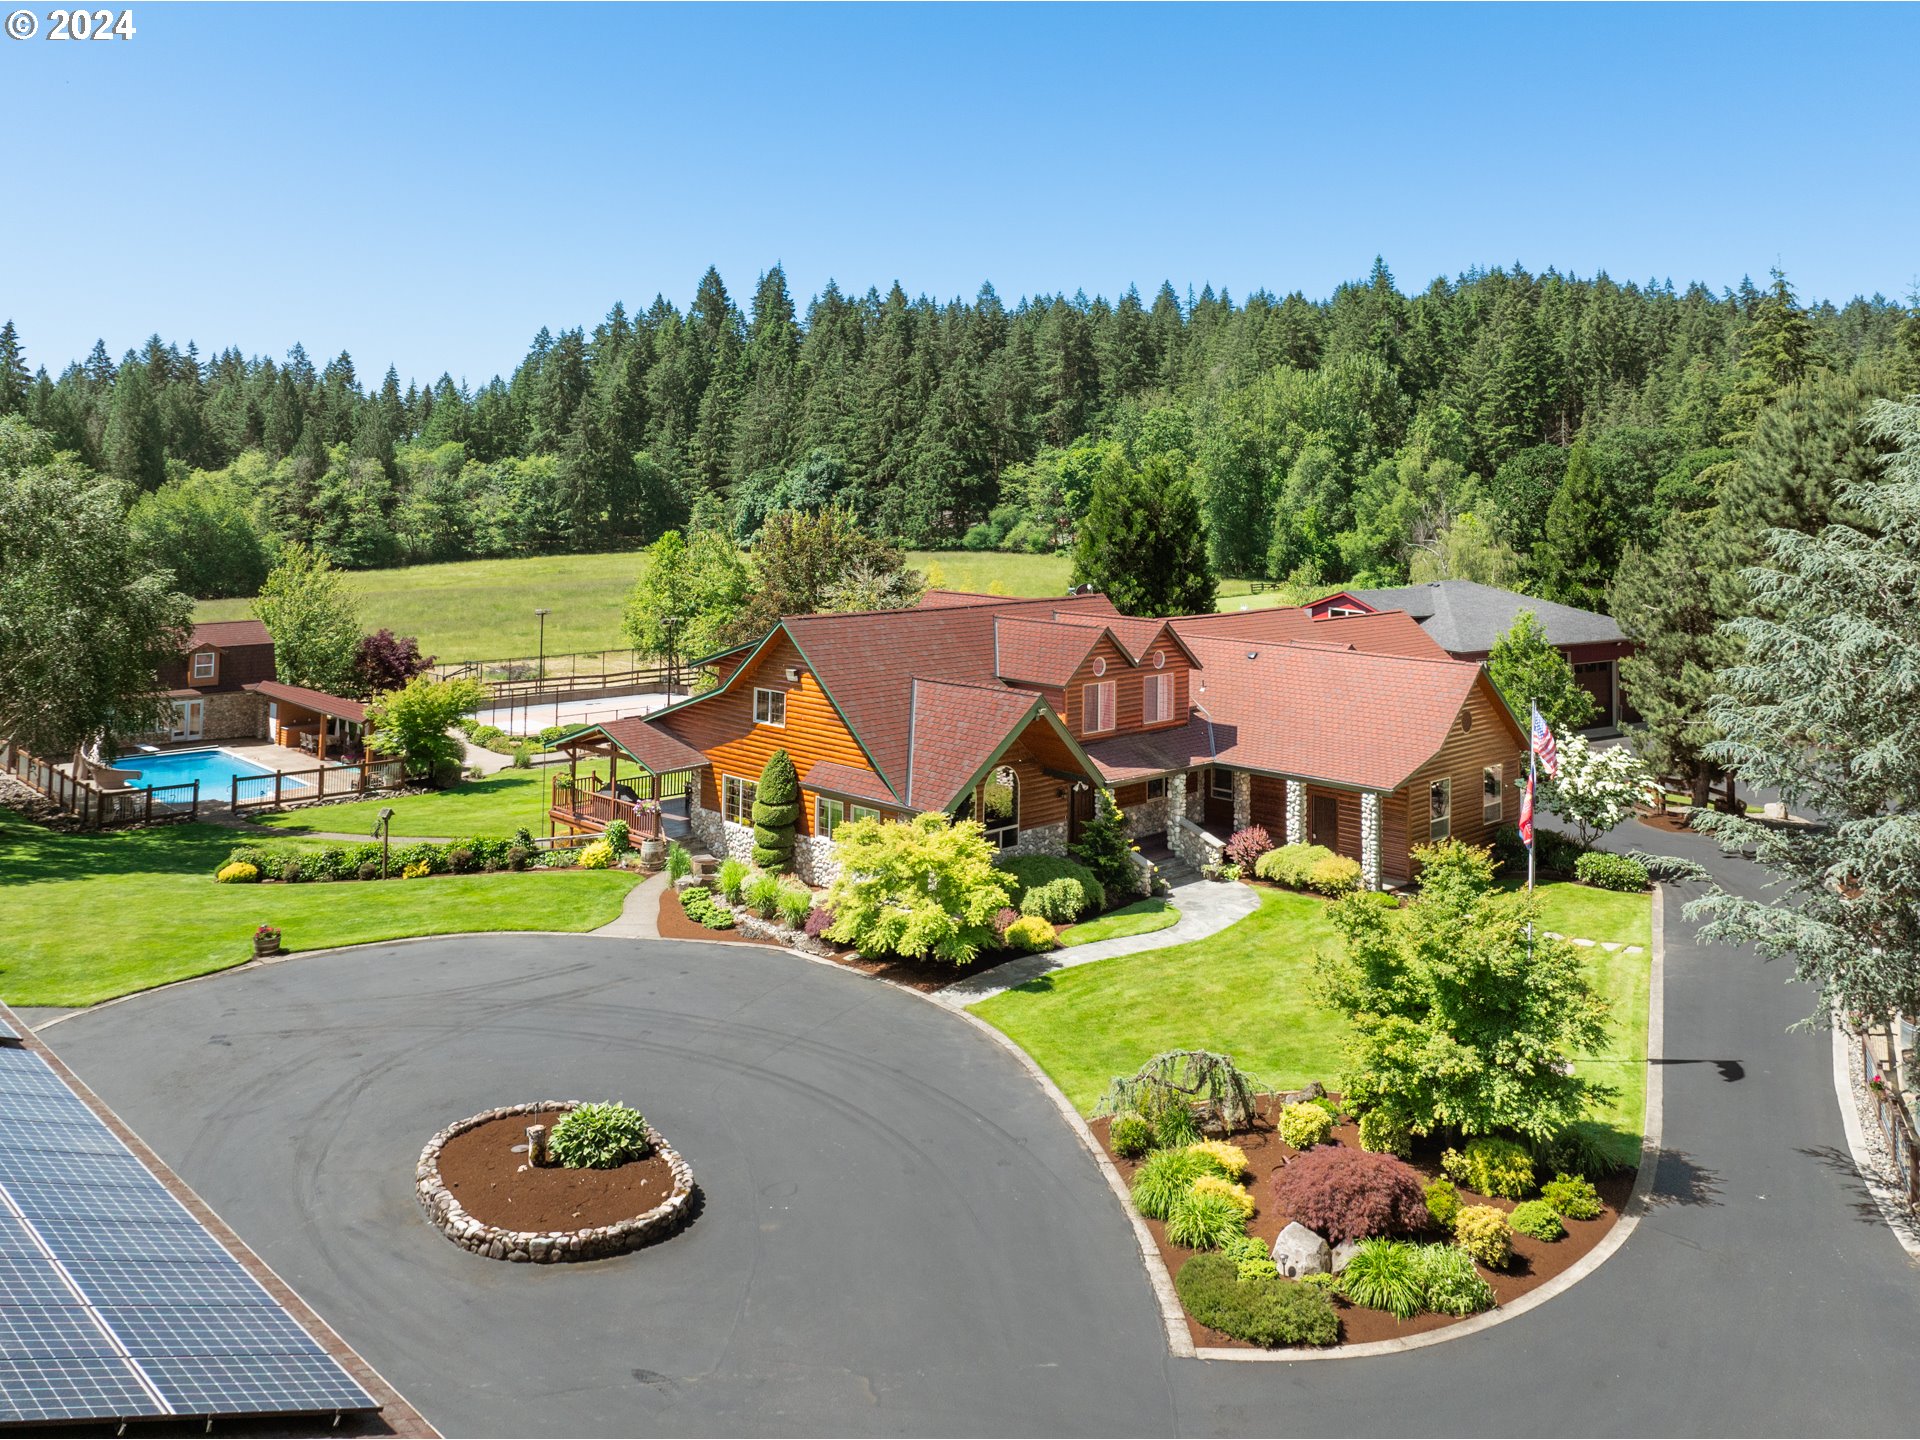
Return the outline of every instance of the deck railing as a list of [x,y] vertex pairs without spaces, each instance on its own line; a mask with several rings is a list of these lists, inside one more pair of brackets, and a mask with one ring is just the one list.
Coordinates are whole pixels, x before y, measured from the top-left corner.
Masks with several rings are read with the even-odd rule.
[[288,805],[354,794],[367,794],[399,788],[405,781],[403,762],[399,759],[365,760],[356,765],[331,765],[259,775],[234,775],[230,785],[229,806],[235,812],[252,809],[279,809]]
[[168,785],[108,790],[74,776],[9,741],[0,741],[0,766],[89,828],[110,828],[176,818],[196,818],[202,801],[198,780]]
[[604,777],[555,776],[553,781],[551,811],[556,816],[602,829],[615,820],[625,820],[637,830],[652,831],[656,814],[642,809],[642,805],[680,798],[688,793],[690,776],[683,771],[656,778],[641,772],[620,778],[619,784],[633,790],[636,798],[630,800],[614,792]]

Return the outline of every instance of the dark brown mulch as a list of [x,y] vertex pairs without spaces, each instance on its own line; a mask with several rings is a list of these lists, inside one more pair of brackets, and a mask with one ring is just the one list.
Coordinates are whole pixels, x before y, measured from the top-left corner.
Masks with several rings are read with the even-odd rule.
[[930,993],[943,989],[961,979],[989,971],[1012,960],[1024,958],[1024,951],[985,951],[970,965],[960,966],[934,959],[913,959],[897,956],[867,956],[846,949],[828,957],[836,964],[924,993]]
[[710,929],[687,916],[677,892],[669,888],[662,893],[657,922],[660,937],[670,939],[712,941],[716,940],[772,946],[778,948],[773,941],[760,937],[749,936],[736,926],[732,928],[718,930]]
[[[1634,1172],[1629,1170],[1595,1182],[1603,1207],[1601,1216],[1591,1221],[1563,1221],[1568,1234],[1559,1241],[1545,1242],[1515,1234],[1513,1262],[1509,1271],[1479,1270],[1492,1285],[1499,1305],[1508,1305],[1571,1267],[1597,1245],[1617,1220],[1633,1188]],[[1257,1205],[1247,1231],[1271,1245],[1290,1220],[1274,1199],[1269,1177],[1295,1153],[1275,1132],[1269,1098],[1253,1129],[1229,1137],[1247,1153],[1251,1178],[1245,1181]],[[1355,1306],[1335,1298],[1343,1344],[1357,1344],[1418,1334],[1458,1323],[1458,1317],[1424,1314],[1402,1322],[1385,1312]],[[1145,1220],[1170,1275],[1196,1252],[1168,1242],[1163,1221]],[[1188,1328],[1196,1345],[1259,1349],[1200,1325],[1188,1317]],[[1440,1176],[1440,1144],[1417,1149],[1411,1164],[1427,1180]],[[1129,1184],[1139,1163],[1113,1156],[1108,1139],[1108,1119],[1090,1122],[1095,1134]],[[1461,1204],[1486,1204],[1511,1213],[1515,1202],[1460,1190]],[[1332,1143],[1358,1149],[1358,1127],[1348,1122],[1335,1128]],[[1409,1237],[1426,1242],[1448,1237],[1438,1233]]]
[[536,1123],[552,1127],[562,1116],[557,1112],[496,1118],[452,1138],[442,1149],[439,1162],[442,1181],[462,1207],[482,1223],[524,1231],[576,1230],[642,1216],[670,1197],[675,1186],[668,1162],[657,1154],[608,1170],[572,1169],[557,1166],[527,1167],[525,1152],[515,1153],[513,1146],[525,1146],[525,1127]]

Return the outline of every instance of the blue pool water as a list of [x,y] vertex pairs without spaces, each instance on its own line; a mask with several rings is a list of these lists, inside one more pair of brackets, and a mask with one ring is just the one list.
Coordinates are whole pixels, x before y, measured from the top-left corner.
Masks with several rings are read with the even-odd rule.
[[[270,777],[274,772],[221,748],[200,749],[154,753],[140,752],[122,756],[114,762],[115,768],[135,772],[139,778],[132,783],[137,787],[185,785],[199,780],[201,799],[221,801],[231,797],[233,777]],[[307,782],[288,777],[282,782],[285,790],[307,788]]]

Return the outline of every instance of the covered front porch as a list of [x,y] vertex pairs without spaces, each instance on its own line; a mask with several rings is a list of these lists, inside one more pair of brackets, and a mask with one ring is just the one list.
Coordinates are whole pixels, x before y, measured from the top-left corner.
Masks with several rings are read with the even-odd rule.
[[588,727],[562,739],[555,747],[567,756],[567,772],[552,777],[549,808],[550,834],[601,833],[615,821],[625,821],[636,838],[684,839],[691,835],[688,795],[695,775],[707,763],[704,755],[631,719]]

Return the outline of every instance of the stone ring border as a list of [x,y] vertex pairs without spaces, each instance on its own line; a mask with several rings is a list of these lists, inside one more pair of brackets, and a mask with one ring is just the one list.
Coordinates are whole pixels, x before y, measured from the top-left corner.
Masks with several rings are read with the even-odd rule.
[[520,1231],[482,1223],[463,1208],[441,1181],[438,1157],[452,1138],[495,1120],[517,1116],[572,1111],[586,1101],[535,1101],[491,1109],[451,1124],[434,1135],[425,1146],[416,1167],[415,1194],[430,1223],[453,1243],[477,1255],[519,1263],[564,1263],[593,1260],[626,1253],[668,1237],[691,1217],[696,1184],[690,1167],[649,1122],[645,1127],[648,1141],[667,1162],[675,1183],[672,1195],[642,1215],[608,1224],[569,1231]]

